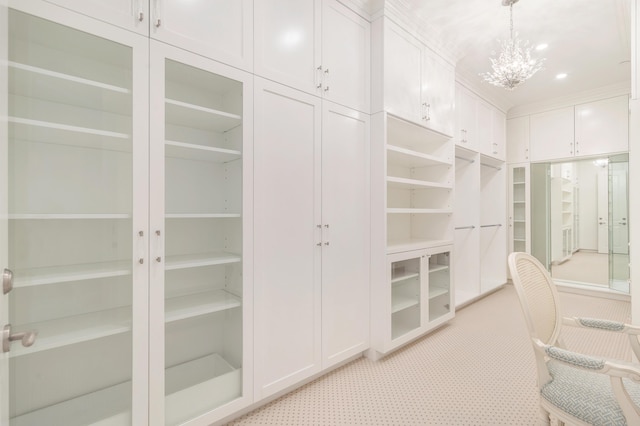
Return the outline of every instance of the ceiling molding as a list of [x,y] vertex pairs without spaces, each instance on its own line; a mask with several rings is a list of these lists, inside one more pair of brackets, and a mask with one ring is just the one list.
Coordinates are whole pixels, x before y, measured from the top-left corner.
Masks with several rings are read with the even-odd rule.
[[630,94],[631,90],[631,81],[610,85],[582,92],[567,96],[550,99],[539,102],[518,106],[513,108],[508,111],[507,118],[513,118],[566,107],[599,100],[617,96],[626,95]]

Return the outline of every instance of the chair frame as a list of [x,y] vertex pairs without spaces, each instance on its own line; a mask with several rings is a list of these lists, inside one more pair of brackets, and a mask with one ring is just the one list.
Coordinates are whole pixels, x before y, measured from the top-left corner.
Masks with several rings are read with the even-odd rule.
[[[624,386],[622,379],[626,378],[640,384],[640,365],[622,361],[592,357],[574,352],[567,351],[561,337],[562,325],[627,334],[635,357],[640,359],[640,327],[612,321],[577,317],[562,317],[560,308],[557,288],[545,267],[534,257],[527,253],[515,252],[509,255],[508,263],[512,278],[533,344],[537,367],[539,390],[552,379],[547,368],[547,362],[552,359],[570,367],[608,375],[610,379],[613,392],[629,425],[640,425],[640,407],[635,405]],[[543,288],[549,306],[536,305],[537,313],[547,315],[541,309],[547,308],[550,316],[547,324],[536,324],[532,310],[530,299],[517,265],[525,260],[533,266],[537,278],[544,278]],[[589,426],[585,422],[565,412],[540,396],[541,415],[542,424],[550,424],[550,417],[556,422]],[[560,348],[563,355],[559,356],[556,348]],[[598,368],[584,366],[597,364]]]

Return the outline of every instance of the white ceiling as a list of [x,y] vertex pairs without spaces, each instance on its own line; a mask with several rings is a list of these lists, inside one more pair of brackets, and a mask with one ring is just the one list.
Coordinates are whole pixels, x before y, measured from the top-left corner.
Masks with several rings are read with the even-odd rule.
[[[553,98],[573,96],[581,92],[597,89],[607,86],[630,86],[630,0],[519,0],[513,8],[515,30],[523,40],[529,40],[532,45],[547,43],[549,47],[538,55],[546,58],[543,70],[511,92],[483,83],[477,74],[490,70],[489,56],[498,48],[497,39],[509,38],[509,8],[501,5],[501,0],[390,0],[397,9],[407,12],[418,20],[422,31],[432,39],[438,39],[446,50],[451,52],[457,61],[456,72],[467,81],[480,84],[483,89],[507,108],[539,102]],[[568,78],[559,81],[554,77],[561,72],[568,73]]]

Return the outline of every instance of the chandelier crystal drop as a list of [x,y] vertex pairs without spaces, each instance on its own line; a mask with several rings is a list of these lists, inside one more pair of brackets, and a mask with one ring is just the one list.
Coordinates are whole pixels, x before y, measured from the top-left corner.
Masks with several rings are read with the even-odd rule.
[[531,57],[532,46],[530,46],[528,41],[522,43],[516,32],[514,38],[513,19],[513,4],[519,0],[503,0],[503,5],[510,7],[510,36],[509,40],[499,40],[500,46],[500,54],[497,58],[490,58],[492,68],[493,72],[481,73],[480,75],[486,81],[493,85],[504,88],[511,91],[526,80],[530,78],[537,72],[542,69],[543,59],[536,59]]

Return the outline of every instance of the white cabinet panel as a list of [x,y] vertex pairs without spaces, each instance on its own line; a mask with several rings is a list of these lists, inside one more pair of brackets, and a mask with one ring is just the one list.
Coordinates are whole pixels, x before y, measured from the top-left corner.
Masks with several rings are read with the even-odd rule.
[[629,99],[627,95],[578,105],[575,106],[575,156],[586,156],[619,152],[627,152],[629,148],[629,133],[628,129],[629,111]]
[[255,223],[254,240],[255,262],[255,299],[260,302],[255,305],[255,396],[259,399],[283,389],[319,371],[321,367],[321,341],[320,326],[321,292],[320,281],[321,231],[315,226],[321,224],[320,199],[320,169],[317,163],[320,153],[320,137],[321,107],[319,98],[258,78],[255,84]]
[[321,29],[320,25],[321,4],[320,0],[263,0],[255,2],[255,73],[260,76],[268,78],[309,93],[319,93],[319,86],[322,78],[320,69],[321,65]]
[[477,107],[478,101],[477,97],[464,87],[456,83],[456,130],[454,139],[457,145],[473,151],[478,151],[477,114]]
[[335,0],[323,0],[322,32],[323,98],[368,113],[370,105],[370,26],[369,22]]
[[239,68],[247,70],[252,70],[253,54],[252,48],[253,34],[253,0],[191,0],[187,2],[179,0],[161,0],[152,3],[151,37]]
[[149,4],[148,0],[44,0],[48,2],[59,5],[97,19],[143,34],[148,34],[149,28]]
[[505,160],[506,154],[506,117],[504,113],[493,107],[492,114],[492,135],[490,149],[488,155],[501,160]]
[[529,116],[525,116],[507,120],[506,128],[507,162],[510,163],[520,163],[529,161],[529,133],[530,129],[529,122]]
[[531,161],[543,161],[566,158],[574,156],[574,107],[573,106],[530,115],[530,143]]
[[369,347],[369,243],[370,237],[369,214],[369,116],[326,102],[323,109],[322,162],[322,221],[323,225],[322,274],[322,305],[323,369],[363,351]]
[[454,67],[428,48],[426,46],[423,51],[422,72],[422,79],[421,83],[422,91],[422,104],[426,108],[427,126],[444,134],[451,135],[454,133],[455,75]]
[[416,39],[392,23],[385,21],[384,32],[384,80],[383,84],[384,96],[384,109],[388,112],[407,119],[418,122],[422,121],[421,92],[422,77],[421,72],[422,53],[423,45]]

